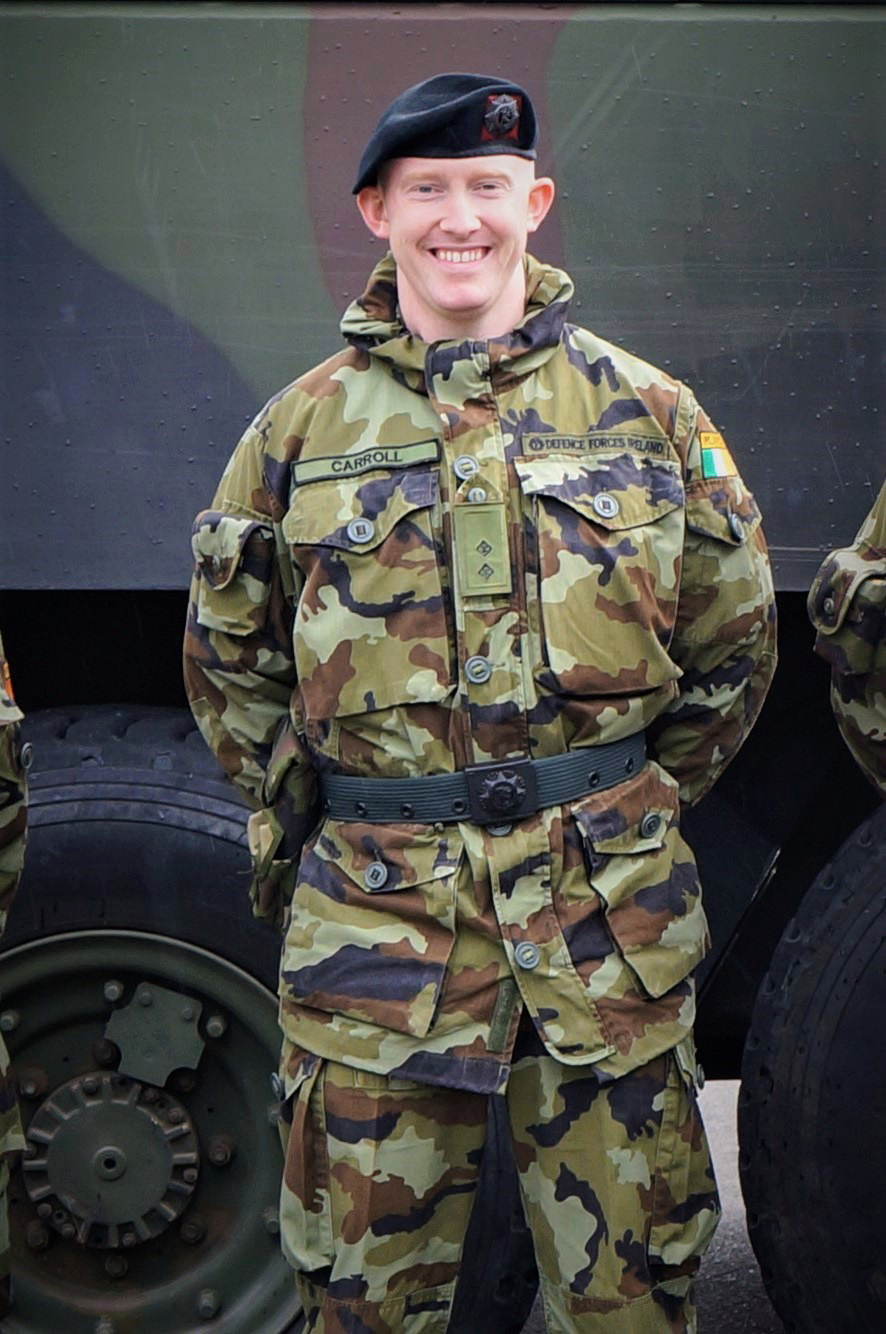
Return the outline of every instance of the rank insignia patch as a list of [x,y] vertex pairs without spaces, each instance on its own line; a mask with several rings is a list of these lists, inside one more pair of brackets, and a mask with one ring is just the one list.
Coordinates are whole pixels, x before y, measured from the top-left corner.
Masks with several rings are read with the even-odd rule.
[[737,470],[725,440],[719,432],[703,431],[699,433],[702,462],[702,477],[707,478],[733,476],[737,474]]

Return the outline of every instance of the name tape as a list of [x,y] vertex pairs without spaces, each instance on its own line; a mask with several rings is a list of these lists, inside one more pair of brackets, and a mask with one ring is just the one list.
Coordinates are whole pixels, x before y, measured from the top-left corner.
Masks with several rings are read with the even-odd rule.
[[292,464],[292,476],[296,484],[331,478],[338,479],[351,477],[376,469],[395,469],[413,466],[420,463],[436,461],[439,456],[439,443],[435,438],[396,446],[375,446],[355,453],[298,460]]

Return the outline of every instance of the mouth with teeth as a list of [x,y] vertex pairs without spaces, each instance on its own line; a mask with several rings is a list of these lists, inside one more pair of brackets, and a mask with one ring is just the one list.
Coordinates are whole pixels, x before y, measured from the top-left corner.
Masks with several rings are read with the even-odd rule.
[[434,248],[431,252],[437,260],[449,264],[467,264],[481,261],[488,252],[488,247],[476,247],[470,249],[458,250],[452,249]]

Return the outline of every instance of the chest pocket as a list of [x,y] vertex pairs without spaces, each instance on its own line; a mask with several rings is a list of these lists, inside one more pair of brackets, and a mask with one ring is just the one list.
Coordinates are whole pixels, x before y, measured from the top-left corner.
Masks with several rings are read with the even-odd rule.
[[401,704],[437,702],[449,694],[453,678],[445,601],[433,519],[437,498],[437,473],[409,470],[347,481],[325,480],[296,487],[281,529],[305,581],[295,616],[294,649],[306,716],[311,719],[351,716]]
[[602,451],[591,458],[553,458],[517,460],[515,464],[536,532],[540,617],[547,670],[541,683],[569,694],[620,694],[659,687],[681,674],[666,652],[674,630],[684,528],[684,491],[678,462],[619,452]]

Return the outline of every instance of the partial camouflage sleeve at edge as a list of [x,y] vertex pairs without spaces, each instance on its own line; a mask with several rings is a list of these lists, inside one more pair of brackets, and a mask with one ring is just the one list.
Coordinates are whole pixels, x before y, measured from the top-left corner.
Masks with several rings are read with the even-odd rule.
[[0,638],[0,936],[4,930],[9,910],[13,900],[22,868],[25,848],[27,820],[27,775],[21,760],[20,737],[20,723],[23,716],[12,695],[8,669],[2,643]]
[[[26,772],[21,761],[19,726],[22,716],[12,696],[2,641],[0,639],[0,935],[4,929],[22,868],[26,841],[27,793]],[[16,1086],[10,1070],[6,1047],[0,1034],[0,1160],[6,1154],[25,1147],[16,1101]],[[3,1187],[6,1166],[0,1161],[0,1286],[8,1273],[9,1265],[8,1235]],[[0,1308],[4,1296],[0,1290]]]
[[831,705],[844,741],[873,786],[886,797],[886,482],[851,546],[831,552],[822,564],[811,587],[807,603],[810,619],[816,631],[815,651],[831,664]]
[[755,500],[734,469],[721,476],[704,476],[699,437],[704,432],[716,434],[710,421],[689,395],[690,415],[687,480],[687,524],[676,627],[669,653],[682,670],[677,697],[649,731],[654,756],[679,782],[682,803],[692,805],[707,792],[746,739],[761,709],[776,667],[776,604],[768,553]]

